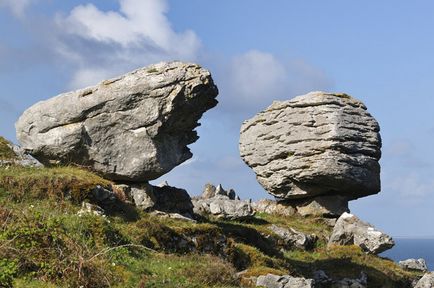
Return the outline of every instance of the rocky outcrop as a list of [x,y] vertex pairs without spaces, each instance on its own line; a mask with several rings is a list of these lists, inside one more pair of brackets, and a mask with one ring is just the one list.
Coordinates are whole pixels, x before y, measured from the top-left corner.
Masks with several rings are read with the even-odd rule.
[[280,238],[284,241],[284,246],[291,248],[297,248],[303,250],[308,250],[313,248],[315,243],[317,239],[316,235],[302,233],[292,228],[287,229],[287,228],[280,227],[273,224],[268,228],[272,231]]
[[373,226],[368,223],[362,221],[357,217],[348,213],[343,213],[336,223],[333,230],[328,243],[328,246],[337,245],[358,245],[364,252],[372,254],[378,254],[393,247],[395,243],[391,237],[380,231],[375,229]]
[[263,275],[258,277],[256,282],[256,286],[268,288],[291,288],[295,287],[300,288],[313,288],[315,283],[314,279],[307,279],[300,277],[294,277],[287,275],[282,276],[271,274]]
[[251,119],[244,122],[241,128],[239,149],[243,160],[256,174],[258,182],[272,195],[280,199],[291,199],[310,198],[321,195],[340,195],[350,200],[380,192],[380,167],[378,161],[381,155],[381,142],[378,123],[367,111],[366,106],[361,102],[345,94],[337,94],[321,92],[313,92],[284,102],[276,101],[265,110],[259,113]]
[[434,287],[434,272],[430,272],[428,273],[427,273],[419,280],[414,288],[430,288]]
[[398,265],[404,269],[409,270],[415,270],[425,272],[429,271],[428,270],[425,259],[420,258],[418,259],[409,259],[401,261],[398,262]]
[[180,214],[187,217],[192,218],[193,212],[193,205],[190,197],[186,190],[166,185],[158,186],[154,186],[147,183],[135,184],[125,187],[124,186],[124,191],[136,206],[145,211],[159,211],[167,213],[173,213]]
[[225,191],[220,184],[216,187],[211,184],[206,184],[204,190],[201,196],[192,200],[194,207],[194,213],[201,215],[212,215],[220,219],[235,220],[244,219],[253,217],[255,213],[253,209],[250,201],[240,200],[233,189]]
[[253,202],[252,203],[252,207],[255,212],[271,214],[286,216],[290,216],[293,215],[297,212],[295,208],[289,205],[285,205],[281,203],[268,199],[261,199],[261,200]]
[[305,199],[297,199],[286,201],[279,201],[279,202],[267,199],[264,199],[251,203],[255,211],[270,214],[274,214],[288,216],[296,214],[296,213],[302,216],[307,216],[331,218],[338,218],[343,213],[349,211],[347,198],[339,195],[334,195],[330,196],[321,196]]
[[195,129],[203,113],[217,104],[216,98],[218,91],[209,72],[198,65],[178,62],[155,64],[103,82],[95,86],[63,94],[45,101],[40,102],[26,110],[16,123],[17,137],[23,148],[43,163],[75,164],[85,166],[112,180],[139,182],[155,179],[193,156],[187,146],[199,139]]
[[35,159],[30,155],[29,155],[20,147],[0,136],[0,167],[3,166],[13,165],[33,167],[41,167],[43,166],[40,162]]
[[227,192],[220,183],[217,187],[209,183],[205,185],[204,190],[201,196],[202,199],[209,199],[220,195],[221,196],[225,196],[229,198],[231,200],[236,200],[234,199],[240,200],[240,198],[238,197],[233,189],[229,189]]

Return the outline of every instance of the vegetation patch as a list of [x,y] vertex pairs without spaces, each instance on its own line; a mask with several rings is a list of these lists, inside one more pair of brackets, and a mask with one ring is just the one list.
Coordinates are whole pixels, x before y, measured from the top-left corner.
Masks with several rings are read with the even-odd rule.
[[9,192],[8,196],[15,201],[25,199],[37,199],[52,198],[60,200],[69,199],[77,203],[82,201],[87,198],[89,191],[99,185],[106,187],[110,186],[111,182],[100,177],[83,169],[71,166],[69,167],[61,167],[43,168],[31,167],[11,166],[6,169],[0,169],[0,186]]
[[[368,274],[368,287],[407,287],[410,280],[422,273],[404,271],[391,260],[363,253],[357,246],[346,246],[326,247],[327,238],[332,229],[320,218],[307,218],[299,216],[282,216],[260,213],[253,219],[241,221],[225,221],[210,217],[202,217],[196,222],[160,217],[129,207],[134,217],[113,213],[103,217],[91,214],[77,215],[82,200],[86,198],[87,193],[97,185],[108,186],[113,184],[90,172],[74,167],[30,168],[11,166],[0,169],[0,287],[187,287],[254,287],[254,277],[268,273],[312,277],[314,271],[322,269],[335,279],[350,277],[359,278],[361,270]],[[268,228],[273,224],[287,228],[291,227],[304,233],[318,235],[318,242],[312,251],[306,251],[280,246],[279,241],[275,241],[276,235]],[[242,271],[241,278],[235,276]]]
[[18,158],[16,156],[16,155],[9,145],[9,142],[4,138],[0,136],[0,160],[9,160]]

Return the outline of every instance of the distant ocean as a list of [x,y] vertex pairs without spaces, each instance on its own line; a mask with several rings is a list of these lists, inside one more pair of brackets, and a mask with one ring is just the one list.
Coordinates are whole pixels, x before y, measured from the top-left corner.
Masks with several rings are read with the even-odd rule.
[[390,258],[395,261],[405,260],[411,258],[422,258],[426,260],[429,271],[434,271],[434,238],[417,239],[405,238],[398,238],[394,237],[395,242],[395,246],[391,249],[381,254],[381,256]]

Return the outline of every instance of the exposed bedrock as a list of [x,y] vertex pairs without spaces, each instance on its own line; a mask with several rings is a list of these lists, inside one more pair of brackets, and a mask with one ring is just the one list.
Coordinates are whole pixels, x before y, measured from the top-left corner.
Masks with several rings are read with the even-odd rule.
[[320,92],[313,92],[284,102],[276,101],[269,107],[252,118],[244,122],[241,128],[239,149],[243,160],[256,174],[258,182],[272,195],[280,199],[295,199],[310,198],[321,195],[340,195],[350,200],[380,192],[380,167],[378,162],[381,156],[381,147],[380,128],[376,120],[369,114],[365,105],[361,102],[345,94],[339,94]]
[[175,62],[157,64],[142,68],[116,78],[104,81],[95,86],[62,94],[50,99],[38,103],[26,110],[16,123],[17,137],[23,148],[44,164],[54,163],[67,164],[73,163],[87,167],[110,179],[123,181],[144,182],[157,178],[193,156],[187,146],[199,139],[195,130],[203,113],[217,104],[216,98],[218,91],[208,71],[195,64]]

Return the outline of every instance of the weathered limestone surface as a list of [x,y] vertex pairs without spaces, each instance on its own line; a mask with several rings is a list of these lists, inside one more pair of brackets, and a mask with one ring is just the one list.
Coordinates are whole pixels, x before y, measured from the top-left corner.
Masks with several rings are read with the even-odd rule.
[[187,146],[199,139],[195,129],[203,113],[217,104],[216,98],[218,91],[208,71],[194,64],[175,62],[157,64],[137,70],[116,78],[104,81],[95,86],[62,94],[56,97],[38,103],[26,110],[16,123],[17,137],[23,148],[44,164],[50,163],[75,164],[86,166],[108,178],[115,180],[141,182],[157,178],[193,156]]
[[294,287],[301,288],[311,288],[315,287],[315,281],[312,279],[307,279],[300,277],[294,277],[287,275],[282,276],[271,274],[262,275],[257,278],[256,285],[257,286],[268,288],[290,288]]
[[259,183],[271,194],[281,199],[308,198],[319,195],[332,195],[337,194],[347,197],[349,200],[376,193],[380,191],[380,167],[378,161],[381,155],[381,142],[378,123],[367,111],[366,106],[361,102],[345,94],[336,94],[321,92],[313,92],[284,102],[276,101],[265,110],[259,113],[251,119],[244,122],[241,128],[239,145],[241,156],[245,163],[255,171]]
[[330,237],[328,244],[328,246],[335,245],[358,245],[364,252],[372,254],[378,254],[392,248],[395,244],[392,238],[386,234],[376,229],[371,225],[361,220],[357,217],[351,214],[345,212],[339,217]]

